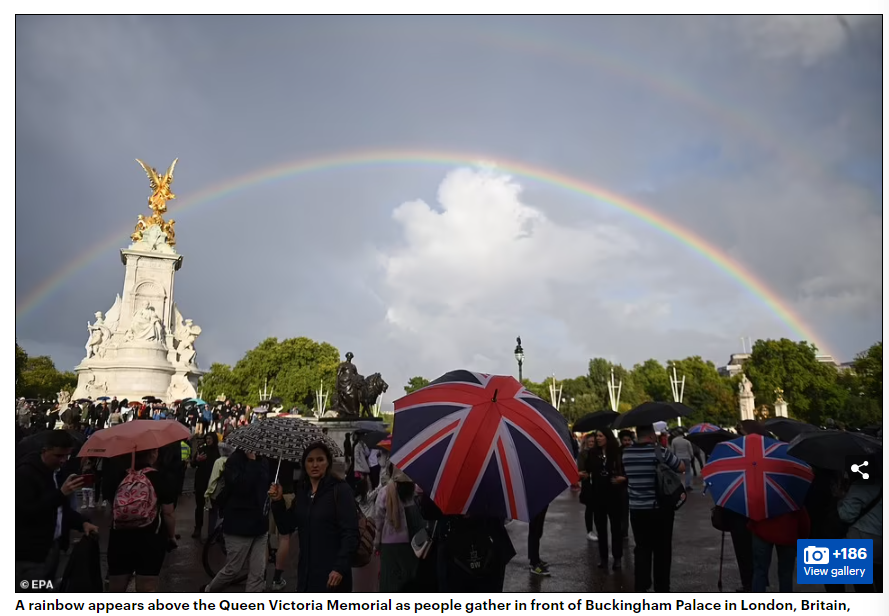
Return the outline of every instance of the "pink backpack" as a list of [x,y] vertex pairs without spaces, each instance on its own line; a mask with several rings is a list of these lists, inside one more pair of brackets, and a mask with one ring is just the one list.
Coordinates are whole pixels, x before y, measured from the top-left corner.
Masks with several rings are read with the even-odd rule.
[[147,471],[154,471],[149,468],[141,470],[130,470],[119,486],[116,492],[112,510],[113,525],[115,529],[138,529],[148,527],[160,519],[157,495],[153,485],[146,475]]

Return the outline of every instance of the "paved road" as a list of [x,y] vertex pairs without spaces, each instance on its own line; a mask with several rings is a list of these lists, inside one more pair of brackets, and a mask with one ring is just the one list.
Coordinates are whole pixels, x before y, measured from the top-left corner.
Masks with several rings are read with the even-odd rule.
[[[541,548],[541,556],[551,564],[551,577],[545,578],[529,574],[527,556],[527,524],[512,522],[507,528],[518,553],[508,566],[505,587],[506,592],[633,592],[633,574],[632,533],[625,553],[623,571],[599,570],[597,545],[586,538],[582,510],[574,493],[566,492],[551,505],[548,512]],[[702,496],[699,485],[687,503],[677,514],[674,529],[672,578],[672,592],[716,592],[720,561],[720,533],[710,526],[709,515],[712,502],[709,496]],[[189,537],[193,529],[193,497],[186,493],[177,510],[177,526],[182,537],[179,548],[168,555],[161,579],[161,590],[168,592],[193,592],[208,581],[201,563],[202,543]],[[730,593],[741,585],[730,539],[726,537],[723,565],[723,589]],[[101,527],[107,528],[107,513],[96,510],[95,515]],[[822,587],[800,586],[797,591],[822,592]],[[295,580],[295,561],[284,577]],[[773,588],[777,588],[777,578],[773,568],[772,575]],[[186,491],[190,490],[191,476],[186,480]],[[107,540],[102,540],[103,551]],[[237,586],[234,591],[244,590]]]

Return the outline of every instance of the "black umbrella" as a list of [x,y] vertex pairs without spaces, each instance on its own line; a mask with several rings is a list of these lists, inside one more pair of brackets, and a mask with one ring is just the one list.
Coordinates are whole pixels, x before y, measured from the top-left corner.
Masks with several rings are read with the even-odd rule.
[[815,432],[810,431],[800,434],[791,440],[787,453],[816,467],[836,471],[847,471],[847,457],[864,457],[870,455],[882,455],[882,442],[877,439],[863,434],[836,430],[819,431]]
[[740,422],[742,434],[746,435],[757,434],[769,438],[773,438],[772,433],[761,424],[754,420],[743,420]]
[[620,414],[610,410],[604,410],[591,413],[585,415],[574,424],[572,431],[576,432],[585,433],[610,428]]
[[379,442],[389,437],[388,433],[384,431],[375,431],[371,432],[366,432],[361,434],[360,439],[362,441],[370,448],[375,448],[379,443]]
[[[33,435],[26,437],[16,444],[15,453],[16,460],[20,459],[24,456],[31,453],[41,451],[44,447],[49,436],[54,431],[50,430],[45,430]],[[74,443],[74,449],[71,456],[76,456],[82,445],[86,442],[86,437],[80,431],[66,430],[70,434]]]
[[342,456],[342,451],[334,442],[323,434],[320,428],[307,421],[290,417],[274,417],[252,423],[247,426],[233,431],[225,440],[230,446],[273,459],[282,459],[299,463],[306,446],[319,441],[326,444],[334,456]]
[[645,402],[617,418],[611,427],[615,429],[633,427],[648,426],[660,421],[666,421],[679,417],[686,417],[692,414],[692,409],[682,403],[674,402],[650,402]]
[[762,424],[764,428],[770,431],[781,440],[785,442],[789,442],[799,435],[808,432],[816,432],[820,429],[813,425],[785,417],[776,417],[767,420]]
[[721,430],[710,432],[702,432],[685,434],[684,438],[701,449],[705,453],[709,456],[717,444],[738,438],[738,435],[725,430]]

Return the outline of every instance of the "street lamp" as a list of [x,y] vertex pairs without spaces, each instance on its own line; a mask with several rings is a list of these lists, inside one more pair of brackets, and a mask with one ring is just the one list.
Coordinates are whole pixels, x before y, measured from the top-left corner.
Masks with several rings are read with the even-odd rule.
[[523,379],[522,374],[522,369],[524,358],[524,353],[521,342],[521,337],[516,337],[517,344],[514,353],[518,366],[519,381],[522,382]]

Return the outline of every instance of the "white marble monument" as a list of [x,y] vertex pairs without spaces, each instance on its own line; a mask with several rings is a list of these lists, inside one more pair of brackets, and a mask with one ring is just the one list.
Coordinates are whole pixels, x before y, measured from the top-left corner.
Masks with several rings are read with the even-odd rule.
[[166,201],[176,198],[170,190],[175,164],[162,176],[139,160],[149,177],[153,193],[149,199],[149,206],[153,213],[149,218],[140,215],[129,248],[121,250],[121,259],[126,268],[123,290],[107,313],[96,312],[94,323],[89,323],[85,358],[75,369],[79,381],[73,399],[109,396],[139,400],[147,395],[169,401],[196,396],[196,386],[200,374],[196,360],[195,341],[202,330],[189,319],[184,319],[174,301],[174,278],[182,263],[182,256],[175,251],[175,220],[165,221],[161,215],[166,212]]
[[742,372],[742,379],[739,385],[739,397],[741,420],[755,420],[754,414],[755,404],[754,395],[751,382]]

